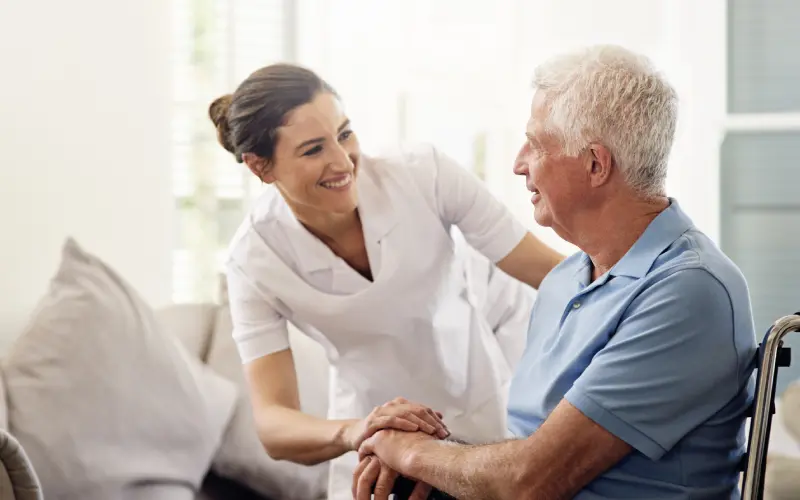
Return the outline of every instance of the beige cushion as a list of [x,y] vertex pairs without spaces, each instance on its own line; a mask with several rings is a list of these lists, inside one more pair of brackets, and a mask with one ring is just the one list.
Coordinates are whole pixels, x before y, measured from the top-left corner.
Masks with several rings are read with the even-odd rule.
[[781,423],[795,442],[800,443],[800,382],[793,382],[787,386],[780,398],[781,411],[776,411],[776,416],[781,419]]
[[[223,278],[221,301],[207,363],[218,373],[239,384],[241,396],[232,421],[213,463],[213,469],[220,475],[240,482],[261,494],[284,500],[310,500],[324,497],[327,483],[327,464],[310,467],[271,459],[264,450],[258,438],[240,358],[233,340],[231,318]],[[327,362],[321,347],[317,344],[293,331],[290,335],[299,381],[301,405],[306,412],[323,418],[327,412]]]
[[218,305],[212,303],[207,304],[176,304],[156,311],[156,317],[162,329],[178,338],[191,355],[199,360],[206,361],[212,333],[215,323]]
[[765,500],[795,500],[800,499],[800,437],[797,433],[800,428],[800,397],[800,384],[793,382],[775,402],[775,414],[772,419],[767,459],[767,464],[765,478]]
[[796,500],[800,499],[800,459],[777,455],[768,455],[764,487],[764,500]]
[[168,489],[175,491],[175,498],[189,498],[186,493],[198,488],[207,471],[230,417],[237,394],[235,386],[194,361],[177,340],[159,328],[152,311],[126,282],[99,259],[83,251],[71,238],[64,246],[60,266],[25,331],[11,348],[4,367],[9,406],[10,429],[28,454],[39,477],[46,498],[124,498],[123,492],[136,491],[136,485],[159,485],[159,498]]
[[8,416],[7,397],[5,383],[4,378],[0,370],[0,429],[8,429]]

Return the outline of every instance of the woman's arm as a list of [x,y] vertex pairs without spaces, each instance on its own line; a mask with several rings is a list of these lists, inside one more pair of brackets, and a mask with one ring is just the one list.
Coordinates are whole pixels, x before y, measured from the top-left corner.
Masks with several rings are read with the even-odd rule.
[[301,412],[295,367],[291,350],[287,349],[255,359],[245,366],[245,374],[249,385],[256,427],[259,438],[268,454],[274,459],[311,465],[333,459],[347,452],[357,450],[363,441],[382,429],[392,428],[411,432],[420,431],[443,438],[449,434],[441,420],[441,415],[427,408],[399,398],[374,409],[364,420],[328,420],[315,417]]
[[[544,278],[564,257],[537,238],[513,215],[506,205],[495,197],[481,180],[446,155],[434,150],[432,158],[434,164],[433,194],[439,215],[445,223],[456,225],[470,245],[512,277],[537,289]],[[416,174],[422,177],[425,171],[416,168]],[[520,189],[524,189],[524,184],[520,180]]]
[[302,413],[300,409],[299,394],[294,362],[291,350],[287,349],[257,359],[245,365],[245,373],[249,386],[255,421],[259,438],[270,457],[277,460],[287,460],[308,465],[320,463],[337,457],[351,450],[353,444],[348,442],[347,429],[355,424],[355,421],[326,420]]
[[559,263],[566,257],[557,252],[535,237],[532,233],[528,232],[518,244],[504,257],[496,265],[507,274],[537,289],[546,275]]

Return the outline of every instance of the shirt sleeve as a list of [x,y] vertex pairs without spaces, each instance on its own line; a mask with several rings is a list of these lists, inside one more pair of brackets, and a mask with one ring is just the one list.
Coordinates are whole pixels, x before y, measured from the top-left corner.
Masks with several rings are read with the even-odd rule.
[[229,262],[226,269],[228,292],[233,330],[232,335],[242,362],[245,364],[264,356],[290,348],[287,321],[255,288],[248,280],[243,270],[234,262]]
[[455,160],[434,149],[435,175],[435,190],[434,194],[439,215],[445,223],[456,225],[470,245],[494,263],[501,260],[511,252],[527,233],[527,229],[516,219],[505,205],[492,195],[484,183],[475,175],[461,166]]
[[741,388],[739,360],[734,340],[733,311],[727,289],[705,269],[682,269],[664,278],[643,291],[630,305],[613,337],[595,357],[567,394],[565,398],[587,416],[649,458],[656,460],[672,449],[678,441],[729,403]]

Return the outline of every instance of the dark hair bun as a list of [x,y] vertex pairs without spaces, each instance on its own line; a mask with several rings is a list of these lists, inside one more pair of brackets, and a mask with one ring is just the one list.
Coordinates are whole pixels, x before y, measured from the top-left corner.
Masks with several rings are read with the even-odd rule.
[[241,156],[236,153],[236,149],[231,140],[231,136],[228,117],[228,113],[232,102],[232,94],[226,94],[214,100],[211,104],[208,111],[211,120],[216,128],[218,141],[225,149],[235,155],[238,162],[242,162]]

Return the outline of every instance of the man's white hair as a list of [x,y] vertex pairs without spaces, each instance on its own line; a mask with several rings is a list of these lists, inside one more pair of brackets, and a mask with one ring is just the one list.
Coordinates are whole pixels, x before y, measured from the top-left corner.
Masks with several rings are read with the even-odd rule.
[[598,142],[609,148],[616,164],[631,187],[646,196],[664,195],[668,159],[675,133],[677,118],[677,95],[674,89],[654,67],[649,59],[619,46],[609,45],[598,45],[551,59],[536,69],[533,84],[536,89],[544,94],[549,113],[544,129],[562,142],[564,155],[576,156],[592,142]]

